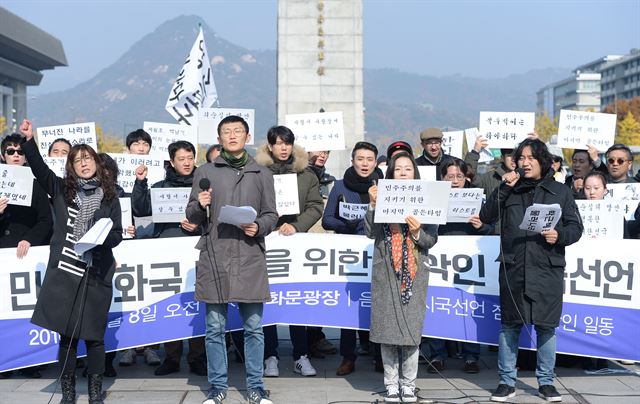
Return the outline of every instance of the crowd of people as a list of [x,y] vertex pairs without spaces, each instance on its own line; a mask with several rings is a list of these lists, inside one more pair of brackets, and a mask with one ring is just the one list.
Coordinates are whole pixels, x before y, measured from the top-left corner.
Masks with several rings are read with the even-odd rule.
[[[480,136],[463,160],[443,153],[443,131],[430,127],[418,135],[423,151],[417,158],[410,143],[394,141],[381,156],[375,144],[357,141],[351,152],[351,166],[337,180],[325,170],[330,151],[307,152],[295,142],[295,134],[285,126],[270,127],[264,143],[252,157],[245,147],[251,136],[247,123],[240,117],[228,116],[217,127],[218,143],[207,150],[206,164],[196,168],[196,145],[180,140],[169,145],[165,179],[149,185],[147,166],[138,166],[131,195],[117,185],[118,167],[113,158],[86,145],[72,145],[61,137],[49,146],[48,156],[66,157],[65,178],[57,177],[40,156],[29,120],[23,122],[18,133],[6,136],[1,143],[2,163],[30,167],[35,179],[30,207],[12,205],[0,197],[0,248],[15,248],[18,259],[27,255],[31,246],[50,245],[49,263],[31,322],[59,333],[60,384],[63,404],[75,403],[76,368],[86,368],[90,404],[103,403],[102,377],[116,377],[115,353],[105,354],[104,338],[116,264],[112,250],[123,240],[119,197],[130,197],[134,225],[124,230],[135,238],[199,237],[195,297],[206,305],[206,336],[188,339],[187,361],[191,373],[207,377],[210,385],[204,404],[221,404],[227,395],[227,347],[236,347],[237,360],[245,364],[248,402],[271,404],[262,377],[279,377],[278,328],[262,326],[263,304],[270,301],[264,239],[273,230],[284,236],[307,232],[330,231],[340,234],[364,235],[374,240],[370,331],[341,330],[338,348],[328,340],[320,327],[289,326],[294,372],[306,377],[317,375],[311,360],[338,353],[343,358],[335,374],[345,376],[355,372],[358,355],[372,354],[376,371],[383,373],[387,402],[416,402],[416,380],[419,361],[424,356],[430,373],[442,373],[450,351],[445,340],[421,337],[429,277],[426,256],[441,235],[501,235],[500,298],[502,328],[499,337],[499,384],[490,399],[500,402],[514,396],[519,335],[524,324],[534,324],[537,336],[536,372],[540,395],[548,401],[562,401],[553,384],[556,346],[555,330],[561,317],[565,247],[578,241],[584,231],[575,199],[604,199],[608,184],[640,182],[640,171],[633,177],[631,149],[616,143],[604,154],[604,163],[593,146],[572,152],[571,175],[562,175],[562,156],[553,156],[535,133],[512,149],[500,149],[501,160],[484,174],[478,174],[479,153],[488,143]],[[419,166],[434,166],[437,181],[450,181],[452,188],[482,188],[487,199],[481,210],[466,223],[424,224],[411,215],[401,224],[375,224],[378,179],[420,179]],[[164,342],[164,359],[157,345],[121,351],[118,366],[134,366],[140,354],[159,377],[180,371],[184,341]],[[175,223],[153,223],[150,188],[191,188],[185,219]],[[559,225],[538,235],[518,228],[526,209],[534,203],[560,204],[562,213]],[[273,175],[296,174],[300,213],[279,216],[276,209]],[[105,243],[81,255],[71,253],[74,243],[102,217],[114,222]],[[258,215],[253,222],[236,226],[216,221],[222,205],[252,206]],[[130,154],[149,154],[153,138],[141,128],[128,134],[125,147]],[[454,348],[464,360],[464,372],[478,373],[479,343],[464,343]],[[243,330],[226,333],[228,303],[238,303]],[[639,238],[640,205],[635,212],[636,221],[625,221],[625,238]],[[340,215],[340,203],[361,205],[366,214],[357,218]],[[87,362],[75,358],[79,339],[87,344]],[[22,370],[26,377],[40,377],[37,367]]]

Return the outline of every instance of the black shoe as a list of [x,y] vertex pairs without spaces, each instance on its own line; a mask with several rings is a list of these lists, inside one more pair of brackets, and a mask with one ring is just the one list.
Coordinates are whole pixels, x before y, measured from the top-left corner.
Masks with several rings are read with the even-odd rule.
[[428,366],[427,371],[432,374],[441,372],[445,370],[444,362],[440,360],[433,360]]
[[480,372],[480,370],[477,361],[471,360],[467,360],[469,361],[465,361],[463,371],[470,374],[475,374]]
[[76,404],[75,373],[66,373],[61,376],[60,380],[60,384],[62,393],[62,399],[59,404]]
[[163,363],[157,368],[155,369],[154,374],[157,376],[162,376],[170,374],[179,372],[180,368],[179,363],[169,359],[165,359]]
[[190,372],[195,374],[199,376],[207,376],[208,374],[208,370],[205,362],[199,360],[192,362],[189,364],[190,368]]
[[496,390],[492,393],[491,397],[491,401],[500,402],[505,402],[508,398],[512,398],[516,396],[515,388],[504,384],[499,384]]
[[104,399],[105,395],[102,389],[102,375],[96,374],[88,374],[88,386],[89,404],[104,404]]
[[547,401],[552,402],[562,402],[562,396],[553,385],[543,385],[538,388],[539,396]]

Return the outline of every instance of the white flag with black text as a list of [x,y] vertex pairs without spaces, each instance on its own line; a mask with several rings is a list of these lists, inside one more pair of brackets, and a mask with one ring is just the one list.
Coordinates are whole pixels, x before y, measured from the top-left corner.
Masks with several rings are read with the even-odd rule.
[[187,59],[184,64],[170,92],[165,108],[180,124],[191,125],[197,125],[198,111],[200,108],[211,107],[217,99],[217,93],[212,74],[210,62],[207,52],[202,28],[200,28],[199,33]]

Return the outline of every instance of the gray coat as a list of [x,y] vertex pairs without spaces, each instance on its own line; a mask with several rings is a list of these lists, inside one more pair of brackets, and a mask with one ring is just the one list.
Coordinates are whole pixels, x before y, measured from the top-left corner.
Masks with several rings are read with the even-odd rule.
[[[272,232],[278,219],[276,208],[273,177],[270,170],[257,164],[251,156],[242,170],[233,169],[221,156],[212,162],[199,167],[195,174],[189,202],[186,211],[186,217],[192,223],[204,225],[205,232],[195,247],[201,251],[196,267],[195,297],[199,301],[210,303],[220,303],[239,302],[250,303],[270,301],[265,254],[265,236]],[[223,205],[252,206],[258,212],[255,221],[259,227],[255,237],[249,237],[238,227],[216,221]],[[210,223],[207,224],[206,210],[201,207],[198,201],[198,195],[201,191],[199,185],[201,178],[206,178],[210,181],[213,196],[210,208]]]
[[370,209],[365,216],[365,234],[370,238],[374,239],[374,257],[371,287],[371,317],[370,340],[377,343],[405,346],[416,346],[420,344],[426,309],[426,299],[429,274],[429,270],[427,262],[428,249],[436,244],[438,225],[426,224],[422,226],[417,243],[419,253],[417,273],[413,283],[412,294],[408,304],[403,305],[400,298],[401,282],[396,276],[391,263],[391,252],[386,250],[384,239],[383,224],[374,223],[375,210]]

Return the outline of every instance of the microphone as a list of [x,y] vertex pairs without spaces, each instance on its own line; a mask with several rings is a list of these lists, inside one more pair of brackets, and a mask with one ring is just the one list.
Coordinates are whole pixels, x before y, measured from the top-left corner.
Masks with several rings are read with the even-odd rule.
[[[210,180],[207,178],[203,178],[199,181],[199,185],[202,191],[205,192],[210,188]],[[210,206],[206,205],[207,222],[209,222],[210,216]]]
[[[524,168],[517,168],[517,169],[513,171],[519,175],[519,179],[522,178],[524,178],[525,172]],[[504,180],[503,179],[503,183],[505,183],[508,181]]]

